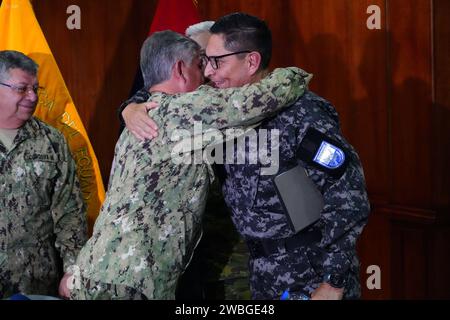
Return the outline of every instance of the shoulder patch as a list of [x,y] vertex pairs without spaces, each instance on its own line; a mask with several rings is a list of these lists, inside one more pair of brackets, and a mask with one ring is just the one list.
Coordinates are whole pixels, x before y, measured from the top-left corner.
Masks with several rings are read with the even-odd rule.
[[344,173],[347,167],[349,160],[344,147],[338,142],[313,127],[309,127],[297,151],[297,157],[306,162],[307,164],[327,173],[335,178],[340,178]]
[[313,159],[316,163],[324,166],[329,169],[336,169],[343,165],[345,161],[345,154],[342,149],[326,141],[322,141],[320,146],[316,154]]

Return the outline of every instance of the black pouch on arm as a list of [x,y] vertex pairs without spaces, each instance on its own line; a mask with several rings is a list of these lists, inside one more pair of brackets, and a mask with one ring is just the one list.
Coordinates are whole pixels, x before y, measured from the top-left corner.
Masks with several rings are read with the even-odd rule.
[[304,168],[300,165],[299,165],[278,175],[274,179],[274,183],[280,199],[286,213],[292,229],[296,233],[304,229],[319,220],[324,204],[322,195],[313,182],[307,175]]
[[328,174],[338,180],[344,173],[349,163],[349,156],[345,149],[341,143],[329,137],[315,128],[309,127],[297,151],[297,157],[302,160],[307,164],[316,168]]

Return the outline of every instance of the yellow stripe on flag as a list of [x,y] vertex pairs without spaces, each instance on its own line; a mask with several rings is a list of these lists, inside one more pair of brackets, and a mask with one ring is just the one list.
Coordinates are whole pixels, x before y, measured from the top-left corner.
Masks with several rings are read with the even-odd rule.
[[83,197],[87,205],[89,226],[91,230],[104,199],[105,193],[97,160],[86,132],[54,58],[36,18],[29,0],[3,0],[0,10],[0,50],[14,50],[22,52],[38,63],[39,67],[38,77],[40,86],[45,88],[39,96],[39,102],[35,113],[37,117],[61,131],[67,139],[73,156],[77,165],[77,171],[83,193]]

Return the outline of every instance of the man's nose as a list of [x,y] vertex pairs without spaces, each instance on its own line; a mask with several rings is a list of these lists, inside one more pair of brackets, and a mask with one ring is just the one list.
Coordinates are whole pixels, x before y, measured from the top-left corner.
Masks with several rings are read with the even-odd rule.
[[210,62],[208,60],[208,62],[205,67],[204,72],[205,79],[206,78],[210,78],[210,76],[214,73],[214,69],[212,67]]
[[38,93],[33,90],[32,88],[28,88],[25,94],[26,99],[27,99],[34,102],[35,101],[38,99]]

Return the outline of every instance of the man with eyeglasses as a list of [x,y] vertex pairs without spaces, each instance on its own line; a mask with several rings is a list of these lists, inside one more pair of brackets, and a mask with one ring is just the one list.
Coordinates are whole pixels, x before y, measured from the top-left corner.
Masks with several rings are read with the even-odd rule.
[[[354,299],[360,297],[359,264],[356,252],[356,242],[367,222],[370,209],[362,166],[355,150],[345,139],[340,131],[339,118],[333,106],[327,101],[308,90],[293,106],[281,111],[277,116],[263,121],[258,130],[279,130],[279,144],[280,166],[277,174],[267,175],[262,174],[264,167],[261,163],[227,164],[222,167],[223,192],[235,226],[248,245],[251,258],[249,262],[251,292],[254,299],[299,299],[303,298],[322,299]],[[244,13],[236,13],[219,18],[210,30],[211,35],[206,48],[205,63],[205,74],[217,88],[239,87],[259,80],[267,74],[272,50],[271,32],[264,21]],[[293,228],[285,203],[281,200],[283,195],[276,187],[274,179],[294,168],[303,170],[322,196],[324,205],[318,221],[302,230]],[[252,155],[235,153],[234,158],[247,158]],[[152,138],[150,134],[143,138]]]
[[15,51],[0,51],[0,298],[4,298],[20,292],[29,295],[43,295],[58,296],[58,291],[63,295],[65,279],[69,277],[71,268],[80,249],[87,239],[86,213],[75,169],[75,164],[62,134],[33,116],[38,101],[39,85],[37,79],[38,65],[23,53]]
[[[356,151],[344,138],[340,130],[338,116],[333,106],[327,101],[308,90],[294,105],[281,111],[277,116],[263,121],[257,130],[280,130],[279,144],[280,164],[279,171],[272,175],[265,175],[261,173],[264,168],[261,164],[224,164],[223,192],[235,225],[241,235],[246,239],[251,257],[249,262],[252,299],[352,299],[360,297],[359,265],[356,253],[356,241],[367,221],[369,206],[362,167]],[[272,48],[271,33],[264,21],[243,13],[234,13],[221,18],[210,28],[211,36],[207,45],[205,74],[217,88],[239,87],[257,81],[267,73]],[[321,195],[324,205],[318,221],[302,229],[293,228],[292,218],[298,211],[288,210],[282,199],[290,191],[277,188],[276,178],[291,173],[294,167],[304,171]],[[299,181],[289,182],[294,189]]]

